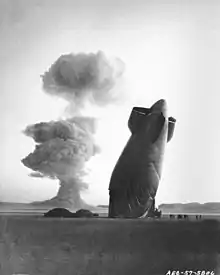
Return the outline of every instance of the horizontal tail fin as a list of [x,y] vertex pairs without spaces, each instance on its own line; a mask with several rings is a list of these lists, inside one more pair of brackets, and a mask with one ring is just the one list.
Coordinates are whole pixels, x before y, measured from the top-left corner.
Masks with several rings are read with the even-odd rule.
[[151,111],[151,109],[149,108],[139,107],[135,107],[133,108],[128,121],[128,126],[131,132],[131,133],[135,133],[139,127],[139,126],[141,123],[143,116],[144,116],[148,115]]
[[176,119],[172,117],[169,117],[168,131],[167,142],[168,142],[172,139],[175,127]]

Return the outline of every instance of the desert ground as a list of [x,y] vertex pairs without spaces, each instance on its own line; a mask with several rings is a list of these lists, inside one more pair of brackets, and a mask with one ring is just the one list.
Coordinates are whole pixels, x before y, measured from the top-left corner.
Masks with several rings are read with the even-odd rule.
[[[173,271],[183,272],[188,271],[203,271],[202,275],[212,271],[216,274],[220,274],[220,220],[218,216],[204,216],[201,220],[197,220],[192,216],[187,220],[170,220],[166,214],[159,220],[151,219],[135,220],[109,219],[105,217],[95,218],[45,218],[38,214],[21,215],[17,214],[5,214],[0,216],[0,275],[7,275],[21,274],[36,275],[118,275],[155,275],[162,275],[169,274]],[[197,273],[187,273],[192,275]]]

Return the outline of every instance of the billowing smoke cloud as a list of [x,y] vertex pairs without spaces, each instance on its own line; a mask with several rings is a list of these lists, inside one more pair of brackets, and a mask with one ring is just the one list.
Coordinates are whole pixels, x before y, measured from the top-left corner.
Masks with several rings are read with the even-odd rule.
[[72,103],[74,103],[76,109],[81,109],[87,100],[94,104],[99,105],[104,105],[115,99],[115,95],[112,91],[118,77],[122,75],[124,71],[124,63],[118,58],[110,61],[106,58],[103,52],[100,51],[95,54],[94,53],[86,54],[82,53],[74,55],[76,54],[61,55],[58,59],[42,77],[43,81],[43,87],[46,92],[50,94],[60,96],[66,99]]
[[46,177],[60,180],[60,187],[57,196],[46,202],[65,207],[74,209],[86,207],[80,196],[80,191],[88,186],[83,181],[83,176],[85,173],[85,163],[93,156],[100,151],[99,147],[95,144],[94,137],[96,130],[96,120],[91,117],[85,117],[81,114],[86,102],[89,102],[95,106],[102,106],[114,102],[115,98],[112,94],[112,89],[118,77],[122,75],[124,68],[123,62],[119,59],[109,62],[101,51],[96,54],[70,54],[61,56],[42,77],[43,83],[43,88],[47,93],[65,98],[72,107],[72,117],[65,120],[43,122],[27,126],[24,132],[27,136],[32,137],[37,144],[34,151],[21,161],[23,164],[34,171],[29,176],[41,178]]

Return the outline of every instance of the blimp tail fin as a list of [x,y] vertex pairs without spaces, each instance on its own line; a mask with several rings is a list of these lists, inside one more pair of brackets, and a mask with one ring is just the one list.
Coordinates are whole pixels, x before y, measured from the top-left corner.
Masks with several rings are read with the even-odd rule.
[[149,113],[150,115],[151,109],[149,108],[139,107],[135,107],[133,108],[128,121],[128,126],[131,132],[131,133],[135,133],[140,126],[142,121],[143,117],[148,115]]
[[169,117],[168,131],[167,142],[168,142],[172,139],[174,131],[176,119],[172,118],[174,117]]

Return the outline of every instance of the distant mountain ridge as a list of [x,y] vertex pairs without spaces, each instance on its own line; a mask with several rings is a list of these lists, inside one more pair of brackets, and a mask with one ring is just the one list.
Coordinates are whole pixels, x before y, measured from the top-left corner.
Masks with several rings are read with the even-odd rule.
[[159,209],[162,210],[163,213],[220,213],[220,202],[211,202],[200,204],[202,203],[193,202],[191,203],[179,203],[165,204],[161,204],[159,205]]
[[110,206],[106,205],[97,205],[97,207],[104,208],[108,208]]
[[[191,202],[193,203],[177,203],[165,204],[161,204],[157,207],[164,213],[205,213],[209,214],[213,213],[217,214],[218,212],[220,215],[220,202],[209,202],[201,204],[202,203],[195,202]],[[107,208],[108,208],[108,205],[99,205],[96,207]]]
[[[216,214],[220,214],[220,202],[211,202],[200,204],[202,203],[195,202],[191,202],[193,203],[173,203],[167,204],[165,203],[158,206],[159,210],[161,210],[163,214],[170,213],[203,213],[212,214],[210,213]],[[33,210],[49,209],[52,207],[38,206],[34,205],[30,203],[18,203],[4,202],[0,202],[1,210],[7,209],[22,210],[26,209]],[[93,208],[101,209],[108,209],[108,205],[98,205]]]

